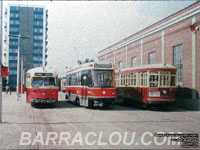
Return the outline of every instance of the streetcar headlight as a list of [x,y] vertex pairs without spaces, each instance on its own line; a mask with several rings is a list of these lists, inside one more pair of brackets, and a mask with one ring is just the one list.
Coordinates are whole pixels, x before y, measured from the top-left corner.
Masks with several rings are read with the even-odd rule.
[[115,95],[115,92],[112,92],[112,95]]
[[149,96],[152,97],[160,97],[160,91],[149,91]]
[[88,94],[94,95],[95,93],[92,91],[88,91]]
[[165,90],[163,90],[163,94],[167,94],[167,91]]
[[101,92],[104,94],[106,94],[106,91]]

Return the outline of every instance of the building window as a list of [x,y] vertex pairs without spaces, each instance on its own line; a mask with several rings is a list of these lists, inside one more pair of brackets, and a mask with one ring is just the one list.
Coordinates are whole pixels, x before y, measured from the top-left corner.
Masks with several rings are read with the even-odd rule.
[[183,78],[182,71],[183,67],[182,58],[182,45],[176,45],[178,46],[174,46],[173,49],[173,64],[177,69],[177,82],[183,82]]
[[132,57],[131,61],[131,65],[132,67],[136,66],[136,57]]
[[17,56],[9,56],[9,60],[17,60]]
[[39,35],[35,35],[34,38],[36,40],[42,40],[43,38],[43,36]]
[[9,74],[17,74],[17,71],[15,70],[11,70],[10,69]]
[[43,15],[41,15],[35,14],[34,17],[36,19],[43,19]]
[[19,32],[19,28],[11,27],[10,30],[12,32]]
[[123,61],[119,61],[118,64],[119,69],[122,68],[123,68]]
[[153,52],[149,53],[149,64],[155,64],[156,62],[156,52]]
[[18,51],[18,49],[9,49],[9,52],[12,53],[17,53]]
[[10,24],[20,25],[19,24],[19,20],[10,20]]
[[33,60],[36,61],[42,61],[42,57],[33,57]]
[[10,63],[9,66],[12,67],[17,67],[17,63]]

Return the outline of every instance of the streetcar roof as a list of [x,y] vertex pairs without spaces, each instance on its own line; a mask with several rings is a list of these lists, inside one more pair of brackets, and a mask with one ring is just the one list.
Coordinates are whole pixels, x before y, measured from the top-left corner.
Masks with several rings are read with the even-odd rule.
[[33,68],[27,71],[27,75],[28,74],[31,76],[35,76],[35,73],[51,73],[52,75],[50,76],[57,76],[57,74],[56,70],[52,69],[54,68],[48,67],[44,67],[46,68],[40,67],[35,67],[37,68]]
[[149,65],[145,65],[133,67],[124,68],[116,70],[115,71],[116,73],[130,71],[134,71],[132,72],[137,71],[151,71],[151,70],[153,71],[155,69],[165,70],[169,70],[173,71],[171,70],[176,70],[176,67],[172,65],[166,64],[147,64]]
[[113,64],[110,62],[103,61],[99,62],[92,62],[81,64],[81,65],[71,69],[67,71],[67,74],[69,74],[84,70],[99,69],[110,70],[114,70]]

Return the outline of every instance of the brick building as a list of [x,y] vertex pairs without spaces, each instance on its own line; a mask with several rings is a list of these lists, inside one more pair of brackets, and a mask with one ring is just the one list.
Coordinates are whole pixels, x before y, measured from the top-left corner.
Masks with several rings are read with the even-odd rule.
[[169,64],[173,65],[177,67],[177,86],[179,87],[177,91],[177,104],[181,106],[186,108],[190,107],[191,108],[198,109],[199,105],[200,83],[200,30],[199,32],[200,24],[200,2],[197,2],[185,8],[138,32],[108,47],[98,52],[98,61],[110,61],[115,64],[116,68],[125,67],[132,67],[141,65],[152,64]]

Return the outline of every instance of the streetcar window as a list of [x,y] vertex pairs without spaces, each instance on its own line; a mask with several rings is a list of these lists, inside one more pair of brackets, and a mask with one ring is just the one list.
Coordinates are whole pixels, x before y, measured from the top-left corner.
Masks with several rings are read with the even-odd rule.
[[[92,79],[92,77],[91,70],[83,70],[83,71],[77,74],[79,74],[78,77],[77,81],[78,79],[77,83],[78,85],[80,80],[81,81],[81,85],[83,85],[82,81],[83,83],[83,80],[81,80],[81,73],[83,78],[83,75],[86,75],[87,77],[87,81],[86,85],[90,87],[93,87],[94,85]],[[85,82],[85,81],[84,80],[84,82]]]
[[171,79],[170,84],[171,86],[175,86],[176,84],[176,72],[171,72]]
[[113,86],[113,73],[114,73],[113,71],[105,70],[94,70],[93,73],[94,82],[94,86]]
[[147,86],[147,72],[141,72],[140,75],[140,85],[143,86]]
[[125,74],[121,74],[121,85],[125,85]]
[[165,71],[161,72],[160,73],[160,86],[169,86],[169,72]]
[[158,72],[150,72],[149,81],[149,86],[152,87],[158,87]]
[[81,72],[78,72],[77,75],[77,85],[81,85]]
[[30,84],[34,87],[44,86],[43,85],[43,78],[41,77],[34,77],[32,81],[32,84]]
[[131,85],[131,74],[127,74],[126,77],[126,85]]
[[71,85],[77,85],[78,84],[77,81],[77,75],[76,74],[72,74],[71,81]]
[[134,76],[134,86],[138,85],[137,84],[136,80],[137,82],[137,77],[135,72],[133,78]]
[[158,81],[158,75],[150,75],[150,81],[154,81],[152,82],[157,81]]
[[44,78],[44,86],[55,86],[55,82],[54,77],[48,77]]

